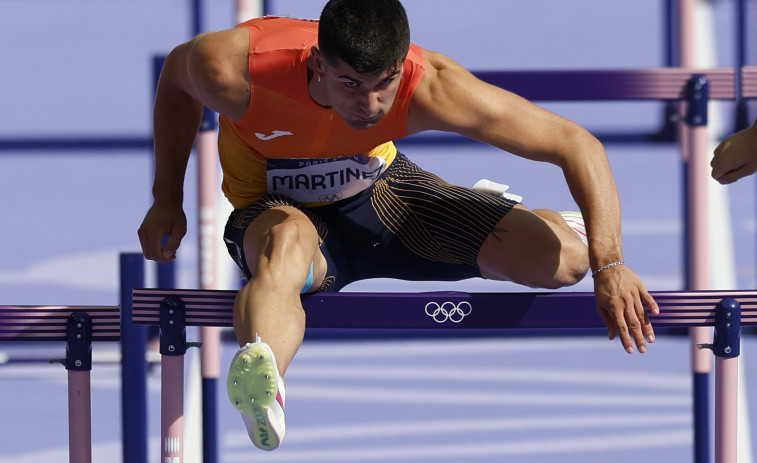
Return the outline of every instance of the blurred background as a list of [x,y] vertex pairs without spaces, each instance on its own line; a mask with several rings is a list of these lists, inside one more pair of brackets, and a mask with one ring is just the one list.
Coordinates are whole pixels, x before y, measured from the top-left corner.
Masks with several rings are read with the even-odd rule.
[[[116,305],[119,301],[118,254],[140,250],[136,231],[151,202],[152,179],[151,112],[156,77],[153,60],[191,38],[199,19],[202,31],[225,29],[236,25],[236,3],[231,0],[200,0],[201,12],[197,19],[194,1],[181,0],[0,0],[0,229],[0,304]],[[630,69],[663,67],[675,64],[670,24],[672,0],[471,0],[405,0],[414,43],[446,54],[472,70]],[[665,101],[567,103],[545,102],[537,103],[586,127],[604,142],[623,202],[623,237],[626,260],[652,290],[683,290],[685,283],[684,253],[683,170],[680,151],[674,137],[659,135],[667,125]],[[558,167],[534,163],[453,135],[433,133],[414,136],[396,143],[414,161],[454,183],[471,186],[482,177],[508,184],[529,208],[576,209]],[[712,289],[755,289],[757,274],[755,180],[753,176],[728,187],[711,185],[715,197]],[[700,68],[731,67],[738,63],[740,45],[750,65],[755,64],[755,1],[701,0],[697,19]],[[185,204],[189,228],[177,258],[177,286],[198,288],[197,168],[194,154],[187,173]],[[420,291],[441,289],[523,291],[515,285],[477,280],[449,283],[412,283],[390,280],[375,280],[351,284],[346,290]],[[734,102],[710,103],[710,129],[713,146],[737,128]],[[266,13],[317,19],[325,0],[270,0],[265,2]],[[224,287],[236,288],[240,277],[218,240]],[[751,24],[741,46],[737,32],[740,22]],[[668,361],[659,357],[650,368],[664,372]],[[568,290],[590,291],[591,278]],[[11,453],[7,461],[22,461],[22,453]],[[754,102],[749,104],[749,121],[755,118]],[[148,266],[148,277],[154,278],[154,266]],[[219,207],[229,209],[219,195]],[[681,354],[673,347],[671,359]]]

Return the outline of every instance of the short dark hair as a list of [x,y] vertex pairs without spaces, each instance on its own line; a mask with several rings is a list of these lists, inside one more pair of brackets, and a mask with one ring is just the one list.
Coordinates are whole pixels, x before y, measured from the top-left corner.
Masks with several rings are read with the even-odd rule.
[[406,12],[399,0],[330,0],[323,9],[320,19],[318,34],[319,48],[329,64],[335,65],[337,57],[359,73],[364,74],[382,72],[397,68],[406,58],[410,45],[410,32]]

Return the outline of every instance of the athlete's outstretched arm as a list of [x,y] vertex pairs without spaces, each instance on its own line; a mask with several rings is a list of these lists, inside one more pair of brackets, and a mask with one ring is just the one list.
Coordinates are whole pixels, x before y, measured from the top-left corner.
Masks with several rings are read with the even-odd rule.
[[[623,261],[620,227],[620,204],[615,184],[604,149],[600,142],[587,131],[578,125],[535,105],[516,95],[481,81],[448,57],[426,50],[428,70],[414,96],[409,116],[408,129],[411,133],[432,129],[456,132],[529,159],[551,163],[561,168],[574,199],[584,215],[589,241],[589,256],[592,269],[596,270],[614,262]],[[645,322],[643,303],[656,314],[658,307],[637,275],[626,266],[617,265],[596,275],[595,290],[599,311],[607,326],[611,339],[618,334],[625,349],[632,353],[634,341],[640,351],[644,351],[646,342],[654,339],[652,326]]]
[[[248,43],[246,30],[232,30],[200,35],[189,42],[176,47],[167,57],[159,81],[154,107],[154,121],[155,176],[152,191],[154,203],[146,215],[138,232],[144,255],[149,259],[164,263],[172,261],[188,226],[182,206],[184,179],[190,153],[201,122],[204,104],[217,111],[236,117],[243,115],[249,100],[249,84],[239,64],[246,69],[246,54]],[[233,59],[241,53],[242,59]],[[170,238],[163,244],[164,237]]]

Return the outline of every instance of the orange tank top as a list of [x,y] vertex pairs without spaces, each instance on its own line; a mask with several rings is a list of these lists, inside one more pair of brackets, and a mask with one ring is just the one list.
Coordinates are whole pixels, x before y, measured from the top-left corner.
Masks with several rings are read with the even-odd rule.
[[235,208],[245,207],[268,193],[281,193],[306,204],[327,202],[350,197],[370,185],[381,172],[393,161],[397,151],[391,141],[408,135],[406,120],[412,95],[426,69],[422,49],[413,43],[406,60],[400,87],[391,110],[370,130],[353,130],[333,109],[321,107],[311,99],[308,89],[307,60],[311,47],[316,45],[318,23],[314,21],[272,17],[252,19],[237,27],[247,27],[250,35],[249,64],[251,87],[250,105],[244,117],[237,122],[220,115],[219,150],[224,179],[222,187],[226,196]]

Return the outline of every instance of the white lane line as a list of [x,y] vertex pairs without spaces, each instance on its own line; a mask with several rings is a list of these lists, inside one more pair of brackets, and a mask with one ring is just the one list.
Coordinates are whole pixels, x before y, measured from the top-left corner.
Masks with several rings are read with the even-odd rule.
[[[582,350],[617,349],[619,359],[625,355],[620,344],[601,337],[548,337],[496,339],[488,339],[442,340],[438,341],[420,340],[402,341],[398,340],[354,342],[346,346],[345,343],[326,343],[306,341],[297,356],[298,361],[321,359],[367,358],[399,356],[403,358],[414,356],[448,356],[452,355],[469,356],[473,354],[482,353],[495,357],[499,354],[515,353],[520,352],[535,353],[556,351],[561,352],[569,352]],[[666,344],[663,340],[657,340],[654,347]],[[668,340],[667,344],[677,345]]]
[[691,388],[690,372],[683,372],[679,374],[651,373],[605,370],[600,371],[594,370],[568,369],[564,370],[498,367],[480,368],[464,368],[457,372],[451,372],[445,368],[437,367],[409,366],[395,367],[384,365],[359,367],[355,366],[340,366],[309,364],[305,366],[297,366],[291,369],[288,378],[293,384],[300,380],[348,380],[352,381],[371,380],[389,380],[393,382],[413,380],[428,380],[438,384],[441,380],[446,384],[462,382],[469,383],[473,377],[476,383],[500,383],[504,384],[527,383],[589,385],[593,388],[612,387],[620,387],[637,389],[660,389],[683,392],[688,392]]
[[[7,456],[0,455],[0,463],[36,463],[65,462],[69,461],[69,450],[66,445],[65,447],[58,447],[44,450],[40,450]],[[92,461],[97,462],[108,462],[121,461],[122,449],[122,445],[120,441],[101,441],[92,443]],[[158,461],[161,449],[160,445],[162,441],[158,438],[148,438],[148,463],[164,463]]]
[[678,393],[664,394],[639,394],[620,391],[612,391],[576,393],[568,392],[564,393],[534,392],[530,390],[490,391],[480,391],[469,388],[460,388],[441,390],[399,388],[381,387],[342,387],[330,385],[299,384],[291,384],[290,394],[300,400],[311,400],[317,402],[355,402],[369,404],[415,404],[422,405],[435,404],[448,406],[467,407],[479,406],[488,407],[514,406],[585,407],[606,407],[610,406],[629,408],[651,407],[666,409],[691,406],[692,399],[691,395]]
[[[692,435],[690,428],[683,428],[660,431],[640,432],[632,433],[598,434],[582,437],[539,438],[527,440],[489,442],[475,442],[468,439],[460,443],[412,445],[384,445],[372,447],[345,448],[337,445],[332,449],[312,449],[287,451],[284,447],[266,457],[267,462],[333,462],[406,461],[434,460],[441,461],[473,461],[474,457],[509,456],[519,456],[562,455],[582,453],[610,452],[614,454],[619,451],[681,447],[683,454],[691,444]],[[224,458],[226,462],[248,462],[253,457],[250,450],[245,451],[225,452]]]
[[[691,426],[692,418],[690,412],[652,414],[644,413],[580,415],[498,418],[463,418],[457,419],[380,422],[358,422],[341,425],[291,426],[287,435],[286,444],[299,445],[307,443],[323,443],[336,440],[343,447],[349,440],[364,439],[375,441],[399,436],[406,437],[451,435],[460,436],[474,434],[515,431],[519,432],[526,431],[568,430],[574,432],[598,429],[621,428],[625,429],[636,427],[657,428]],[[245,430],[226,434],[223,438],[224,448],[249,447],[250,441]]]

